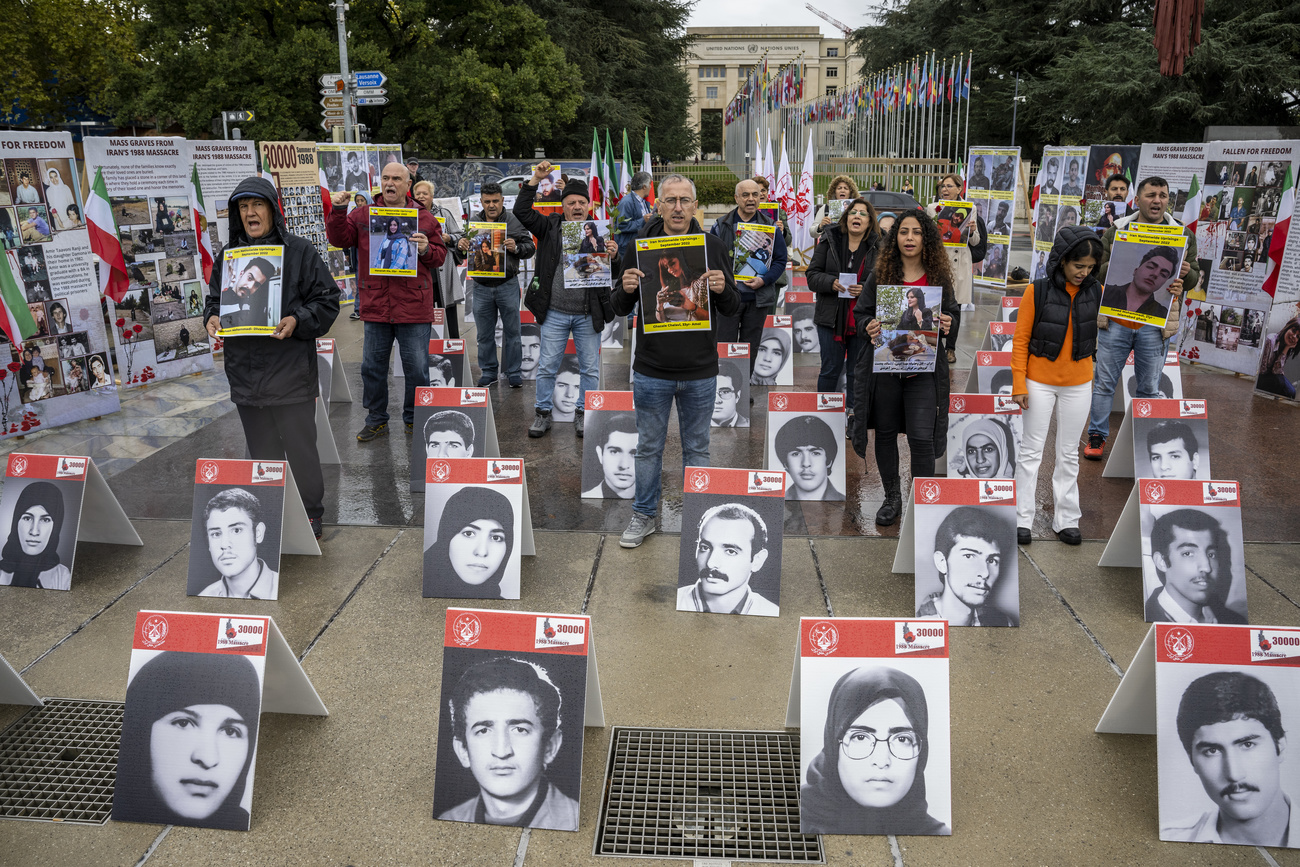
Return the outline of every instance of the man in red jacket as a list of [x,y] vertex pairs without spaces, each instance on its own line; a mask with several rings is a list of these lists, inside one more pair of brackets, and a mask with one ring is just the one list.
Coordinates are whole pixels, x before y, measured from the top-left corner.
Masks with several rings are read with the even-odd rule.
[[437,219],[410,195],[410,173],[400,163],[386,164],[380,177],[381,193],[373,207],[417,209],[419,230],[409,235],[417,250],[417,276],[375,276],[370,274],[370,205],[346,212],[351,193],[339,192],[332,194],[332,208],[326,219],[326,234],[330,244],[341,249],[358,249],[358,288],[365,331],[362,368],[363,404],[367,411],[366,424],[357,435],[358,442],[367,442],[388,433],[388,373],[392,344],[397,342],[405,379],[403,418],[408,433],[413,433],[415,388],[428,385],[428,349],[434,305],[434,275],[447,255]]

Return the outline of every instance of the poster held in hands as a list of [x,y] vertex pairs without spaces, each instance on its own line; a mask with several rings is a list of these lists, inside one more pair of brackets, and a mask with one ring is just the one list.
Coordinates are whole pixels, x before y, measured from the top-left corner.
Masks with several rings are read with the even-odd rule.
[[709,270],[706,253],[706,243],[704,234],[682,235],[636,239],[636,268],[646,274],[641,279],[641,308],[645,316],[643,331],[648,335],[680,331],[709,330],[711,301],[705,272]]
[[410,236],[419,231],[417,208],[392,208],[371,206],[368,211],[369,219],[369,273],[378,276],[391,276],[412,277],[417,275],[417,246]]
[[976,222],[973,216],[975,208],[972,202],[958,201],[940,201],[936,221],[944,247],[966,247],[969,243],[971,228]]
[[222,265],[218,336],[225,338],[236,336],[273,335],[280,320],[281,288],[283,272],[283,246],[246,246],[226,250],[221,258]]
[[1179,226],[1177,233],[1117,231],[1111,252],[1101,306],[1101,314],[1134,323],[1164,326],[1169,316],[1172,297],[1168,287],[1179,275],[1186,243]]
[[881,323],[881,331],[873,342],[875,373],[911,373],[933,372],[936,366],[939,322],[942,288],[937,286],[882,285],[877,287],[876,319]]
[[764,223],[741,223],[736,224],[733,251],[733,276],[738,280],[748,280],[764,277],[773,258],[775,246],[775,226]]
[[470,241],[470,249],[468,256],[467,275],[472,278],[504,278],[506,274],[506,252],[504,246],[506,238],[507,224],[492,222],[469,222],[464,237]]
[[564,259],[564,285],[569,288],[600,288],[608,291],[612,284],[612,267],[605,243],[610,236],[610,220],[584,220],[580,221],[566,221],[560,223],[562,252]]

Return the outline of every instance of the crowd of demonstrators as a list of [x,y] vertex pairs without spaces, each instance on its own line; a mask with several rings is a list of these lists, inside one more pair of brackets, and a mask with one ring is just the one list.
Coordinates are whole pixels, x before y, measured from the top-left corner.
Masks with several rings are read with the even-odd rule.
[[[477,384],[482,388],[496,384],[501,373],[511,388],[521,388],[523,381],[521,368],[522,352],[520,333],[520,286],[518,274],[521,260],[532,258],[536,251],[532,236],[515,214],[506,212],[502,188],[494,181],[482,185],[480,194],[481,210],[469,218],[471,222],[506,223],[506,231],[504,243],[505,263],[504,276],[499,278],[476,277],[469,280],[476,328],[483,339],[478,340],[477,351],[480,374]],[[469,254],[472,240],[462,236],[457,243],[458,258]],[[502,346],[500,368],[494,336],[498,319],[502,325]]]
[[[457,266],[463,262],[463,256],[458,255],[458,244],[464,232],[452,230],[448,227],[459,226],[460,215],[452,213],[435,202],[436,188],[432,181],[420,179],[413,183],[412,196],[434,215],[443,230],[443,241],[449,253],[435,273],[435,306],[446,309],[445,324],[447,338],[460,338],[459,327],[455,307],[464,296],[461,276]],[[408,168],[418,162],[413,159],[408,161]],[[412,170],[412,176],[418,178],[418,173]]]
[[[975,225],[971,226],[967,246],[944,247],[951,261],[956,301],[967,310],[973,301],[973,265],[985,259],[988,231],[984,220],[975,213]],[[938,199],[926,209],[932,217],[936,217],[941,208],[940,201],[960,201],[963,185],[961,176],[954,173],[942,175],[937,188]],[[955,351],[959,328],[956,322],[942,343],[946,349],[946,360],[951,366],[957,362]]]

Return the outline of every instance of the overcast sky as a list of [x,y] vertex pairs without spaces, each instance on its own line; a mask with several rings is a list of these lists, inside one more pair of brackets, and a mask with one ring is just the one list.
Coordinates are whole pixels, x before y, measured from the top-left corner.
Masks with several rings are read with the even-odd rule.
[[[688,26],[710,27],[747,25],[768,26],[820,26],[824,36],[839,36],[838,30],[805,8],[803,0],[709,0],[696,4],[688,21]],[[878,4],[864,3],[859,0],[812,0],[813,5],[852,28],[866,24],[864,9]]]

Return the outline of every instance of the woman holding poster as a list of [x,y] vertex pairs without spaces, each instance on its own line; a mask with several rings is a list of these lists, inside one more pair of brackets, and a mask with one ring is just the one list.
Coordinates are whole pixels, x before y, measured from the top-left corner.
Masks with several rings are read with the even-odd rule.
[[[958,305],[972,304],[973,294],[973,265],[984,260],[987,247],[988,230],[983,218],[976,212],[974,224],[970,226],[966,246],[945,246],[945,251],[950,259],[954,292]],[[941,176],[937,191],[938,199],[927,207],[927,211],[933,217],[938,215],[945,201],[953,201],[962,199],[963,182],[960,175],[951,173]],[[954,322],[946,340],[947,360],[949,364],[956,364],[955,349],[958,337],[959,322]]]
[[[868,428],[876,428],[875,458],[886,496],[874,520],[880,526],[892,526],[901,515],[902,503],[897,436],[907,434],[913,479],[935,475],[935,442],[946,442],[949,383],[948,365],[944,352],[937,353],[934,372],[902,374],[874,372],[875,352],[860,352],[855,377],[855,422],[853,437],[855,451],[865,458]],[[868,276],[852,312],[860,337],[875,340],[885,327],[877,317],[877,286],[941,286],[939,334],[948,334],[960,321],[961,309],[953,293],[954,276],[936,224],[925,211],[916,210],[901,215],[883,244],[873,275]]]

